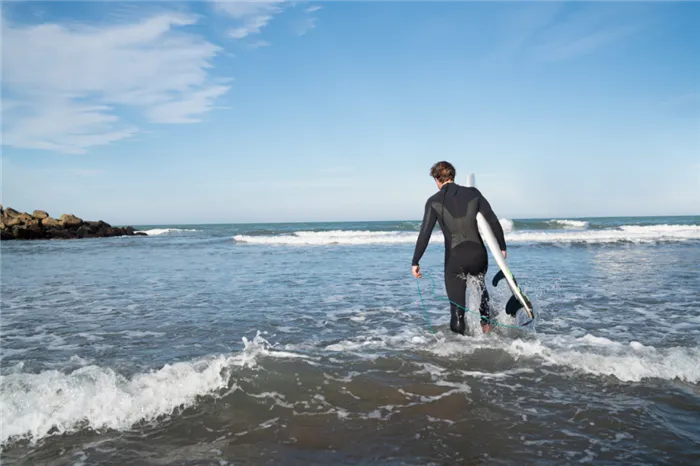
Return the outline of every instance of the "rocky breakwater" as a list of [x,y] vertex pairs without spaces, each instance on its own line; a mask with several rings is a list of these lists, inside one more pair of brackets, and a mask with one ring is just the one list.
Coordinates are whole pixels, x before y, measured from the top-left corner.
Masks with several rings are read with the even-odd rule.
[[85,221],[71,214],[62,214],[59,219],[53,218],[43,211],[35,210],[31,215],[25,212],[19,212],[11,208],[4,209],[0,204],[0,239],[5,240],[71,239],[88,238],[98,238],[102,237],[147,235],[145,233],[135,231],[132,226],[124,227],[113,227],[103,221]]

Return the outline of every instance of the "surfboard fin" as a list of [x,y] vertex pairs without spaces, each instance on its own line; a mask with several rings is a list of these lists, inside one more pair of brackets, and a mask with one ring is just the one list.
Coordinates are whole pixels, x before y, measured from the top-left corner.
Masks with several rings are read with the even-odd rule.
[[[509,315],[515,316],[517,310],[524,307],[523,305],[514,294],[508,302],[506,306],[506,310]],[[531,310],[532,306],[531,302],[519,286],[515,277],[512,277],[514,284],[517,286],[520,293],[527,306],[526,311],[531,318],[534,318],[534,314]],[[493,277],[492,283],[495,288],[501,280],[505,278],[504,271],[500,271]]]
[[506,305],[506,313],[514,318],[515,318],[518,310],[523,308],[530,318],[527,322],[520,325],[523,327],[527,326],[534,321],[534,314],[529,310],[524,308],[523,304],[513,295],[509,300]]
[[506,305],[506,313],[511,316],[515,317],[518,310],[522,308],[523,308],[523,304],[517,298],[515,295],[512,295],[510,299],[508,301]]
[[497,274],[493,277],[492,282],[492,284],[495,288],[496,287],[499,281],[505,278],[504,272],[499,270]]
[[[505,278],[505,273],[501,270],[499,270],[495,275],[492,280],[492,284],[495,288],[497,286],[498,282]],[[513,275],[512,279],[516,286],[519,287],[517,280]]]

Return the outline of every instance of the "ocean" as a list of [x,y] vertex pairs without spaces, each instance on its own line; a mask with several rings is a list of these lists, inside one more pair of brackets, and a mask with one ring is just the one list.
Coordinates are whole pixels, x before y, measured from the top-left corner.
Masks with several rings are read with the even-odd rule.
[[[673,217],[556,219],[501,219],[508,244],[508,264],[535,307],[536,321],[522,328],[502,311],[510,295],[506,283],[490,286],[498,267],[491,256],[487,278],[498,325],[492,333],[482,334],[475,313],[468,313],[469,334],[462,336],[449,332],[449,311],[442,279],[443,243],[437,229],[420,266],[425,277],[416,281],[410,272],[419,221],[292,224],[138,226],[149,236],[1,243],[1,436],[3,465],[71,465],[408,464],[699,464],[700,448],[700,217]],[[468,309],[477,310],[478,294],[469,293]]]

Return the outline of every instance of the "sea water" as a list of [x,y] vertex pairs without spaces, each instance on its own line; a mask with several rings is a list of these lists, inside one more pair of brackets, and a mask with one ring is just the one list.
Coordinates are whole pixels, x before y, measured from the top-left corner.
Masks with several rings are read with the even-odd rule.
[[495,289],[490,282],[498,267],[491,258],[487,279],[497,326],[493,333],[482,335],[476,315],[479,297],[469,293],[469,335],[452,335],[442,275],[443,237],[436,229],[420,266],[425,278],[413,279],[410,266],[419,222],[140,226],[149,236],[1,243],[1,435],[3,464],[202,464],[558,464],[597,462],[647,464],[698,464],[700,445],[700,217],[649,218],[501,219],[508,245],[508,264],[535,307],[536,321],[522,329],[502,311],[510,295],[504,280]]

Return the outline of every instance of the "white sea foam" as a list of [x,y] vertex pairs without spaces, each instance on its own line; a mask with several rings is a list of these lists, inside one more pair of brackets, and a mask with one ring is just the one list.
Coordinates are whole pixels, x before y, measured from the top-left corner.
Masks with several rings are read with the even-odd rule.
[[558,219],[554,219],[547,222],[547,223],[559,225],[565,228],[575,228],[577,229],[586,228],[589,226],[589,222],[586,221],[576,220]]
[[598,243],[615,243],[619,242],[640,243],[650,243],[660,241],[677,241],[700,240],[700,226],[694,225],[654,225],[652,226],[623,226],[618,229],[562,231],[528,231],[516,232],[506,236],[507,241],[517,243],[587,243],[591,244]]
[[71,430],[80,423],[86,422],[93,428],[125,429],[140,420],[170,414],[176,407],[193,404],[196,396],[226,387],[228,376],[222,375],[222,369],[229,364],[228,357],[220,356],[211,360],[168,365],[155,372],[139,374],[129,379],[117,374],[111,369],[92,365],[80,368],[68,374],[54,370],[33,374],[29,373],[13,374],[3,377],[0,404],[2,408],[2,443],[6,442],[13,437],[30,436],[35,440],[46,436],[55,428],[58,434]]
[[[614,243],[619,242],[646,243],[660,241],[677,241],[700,240],[700,226],[692,225],[625,226],[614,229],[590,230],[577,230],[569,229],[542,231],[513,231],[504,220],[500,220],[504,227],[507,242],[512,243]],[[378,244],[414,244],[417,238],[417,232],[381,231],[337,230],[316,232],[300,231],[285,235],[250,236],[246,235],[235,235],[234,240],[240,243],[276,245],[355,245]],[[435,230],[431,237],[431,243],[444,243],[444,238],[440,230]]]
[[166,334],[162,332],[144,331],[140,331],[126,330],[118,333],[123,335],[129,339],[137,338],[154,337],[160,337]]
[[510,232],[512,231],[514,227],[514,222],[511,220],[506,218],[502,218],[498,220],[504,232],[505,233]]
[[23,372],[21,368],[0,377],[1,444],[5,444],[15,438],[28,438],[33,442],[49,435],[73,431],[85,425],[95,429],[125,429],[142,420],[150,420],[172,413],[176,408],[193,405],[199,395],[215,394],[229,385],[233,367],[239,366],[255,367],[260,356],[291,358],[307,358],[291,352],[275,351],[259,334],[251,341],[244,338],[245,349],[239,353],[231,355],[220,355],[192,361],[169,364],[157,370],[126,377],[107,367],[88,365],[67,373],[56,370],[49,370],[38,373]]
[[679,380],[690,383],[700,383],[700,347],[677,347],[658,349],[652,346],[645,346],[635,341],[625,344],[590,335],[574,339],[566,337],[551,338],[546,342],[542,340],[505,340],[484,338],[467,347],[450,343],[436,347],[432,351],[442,356],[447,356],[457,353],[471,353],[476,350],[484,348],[501,349],[518,358],[522,357],[539,359],[550,365],[568,367],[578,372],[600,376],[612,376],[624,382],[638,382],[645,379],[654,379]]
[[161,229],[155,229],[143,230],[142,232],[147,234],[149,236],[153,236],[167,234],[177,232],[195,232],[200,230],[192,229],[167,228],[163,228]]
[[[450,339],[440,331],[431,337],[425,337],[425,330],[418,327],[406,326],[395,334],[382,327],[377,327],[365,335],[361,335],[326,346],[324,351],[350,353],[368,360],[387,350],[408,351],[428,351],[436,356],[453,359],[454,355],[469,354],[482,350],[492,350],[505,351],[515,358],[535,359],[552,366],[567,367],[577,372],[599,376],[611,376],[625,382],[637,382],[647,379],[679,380],[690,383],[700,383],[700,347],[684,347],[658,348],[635,341],[623,342],[588,334],[578,338],[563,336],[541,336],[537,339],[512,339],[495,334],[470,337],[468,344]],[[433,365],[422,365],[421,372],[428,372],[434,380],[442,374],[443,369]],[[516,373],[506,371],[499,374],[491,374],[487,376],[495,378]],[[481,377],[487,377],[484,372]]]
[[[415,243],[418,234],[414,232],[390,231],[333,230],[320,232],[300,231],[285,235],[258,236],[238,235],[234,236],[234,241],[242,243],[280,245],[351,245],[374,244],[402,244]],[[442,234],[436,231],[431,237],[431,242],[440,242],[444,240]]]

